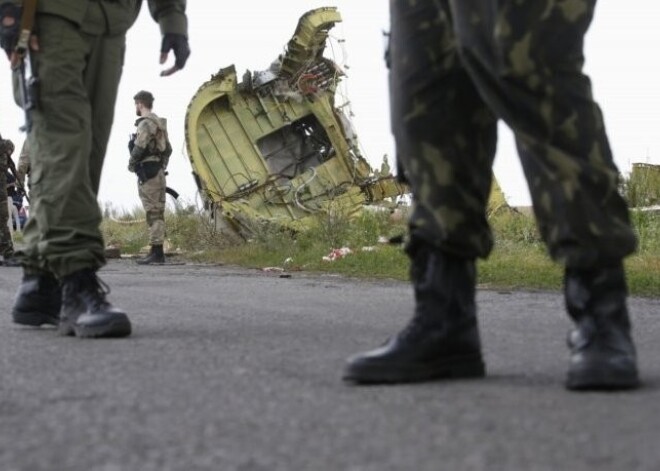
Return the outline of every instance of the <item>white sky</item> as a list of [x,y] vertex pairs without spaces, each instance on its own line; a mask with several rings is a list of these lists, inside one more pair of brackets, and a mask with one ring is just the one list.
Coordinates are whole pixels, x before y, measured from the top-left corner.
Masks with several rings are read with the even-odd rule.
[[[140,89],[150,90],[156,97],[153,111],[167,119],[174,151],[169,170],[168,185],[180,192],[184,199],[191,202],[195,200],[195,189],[190,166],[184,152],[184,121],[187,105],[199,86],[220,68],[234,64],[240,77],[246,69],[263,70],[280,53],[292,35],[300,15],[310,9],[322,6],[337,6],[344,20],[331,31],[334,37],[345,39],[344,53],[335,48],[335,60],[341,65],[348,66],[346,86],[355,116],[353,120],[366,156],[374,166],[379,167],[383,154],[394,155],[389,125],[389,103],[387,85],[387,72],[382,59],[384,46],[383,31],[388,28],[388,2],[358,0],[287,0],[283,2],[268,0],[248,0],[230,5],[223,2],[188,1],[188,11],[192,54],[185,69],[168,78],[160,78],[158,61],[160,38],[158,28],[144,7],[137,23],[129,33],[126,61],[115,112],[115,123],[110,141],[99,197],[101,203],[111,202],[115,208],[131,209],[139,205],[135,177],[126,170],[128,158],[126,144],[129,133],[133,132],[135,116],[132,96]],[[660,3],[656,0],[635,0],[634,5],[618,0],[600,0],[595,19],[587,38],[587,72],[592,78],[595,96],[603,109],[616,162],[622,172],[629,172],[633,161],[660,164],[660,61],[656,52],[660,42]],[[529,205],[529,196],[510,133],[502,126],[495,173],[511,205]],[[24,137],[17,131],[24,118],[11,99],[10,73],[7,66],[6,73],[0,75],[0,132],[20,146]]]

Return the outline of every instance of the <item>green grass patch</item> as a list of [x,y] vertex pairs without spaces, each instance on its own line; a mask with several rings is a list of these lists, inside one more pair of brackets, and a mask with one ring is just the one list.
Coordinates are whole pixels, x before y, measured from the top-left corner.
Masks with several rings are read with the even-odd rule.
[[[340,213],[322,216],[307,231],[296,233],[265,222],[253,223],[251,240],[245,241],[224,235],[210,218],[191,207],[178,207],[166,214],[166,224],[170,251],[180,251],[183,258],[192,262],[229,264],[253,268],[279,267],[289,271],[330,272],[354,277],[409,280],[409,261],[401,246],[383,244],[381,240],[406,233],[406,213],[393,217],[387,212],[365,211],[357,219],[350,219]],[[507,210],[491,215],[490,221],[496,242],[495,248],[489,258],[478,262],[478,282],[480,286],[497,289],[532,289],[561,290],[563,269],[548,257],[531,215]],[[660,215],[656,213],[632,211],[632,221],[640,242],[638,253],[626,260],[629,286],[632,295],[660,296]],[[127,214],[105,218],[102,227],[107,242],[120,247],[124,254],[135,254],[148,243],[146,224],[142,210],[137,209]],[[347,246],[353,253],[329,263],[323,260],[332,250]]]
[[489,258],[478,263],[478,281],[480,285],[485,287],[515,289],[515,288],[556,290],[560,288],[563,272],[561,267],[550,260],[544,250],[540,246],[515,244],[510,243],[495,247]]

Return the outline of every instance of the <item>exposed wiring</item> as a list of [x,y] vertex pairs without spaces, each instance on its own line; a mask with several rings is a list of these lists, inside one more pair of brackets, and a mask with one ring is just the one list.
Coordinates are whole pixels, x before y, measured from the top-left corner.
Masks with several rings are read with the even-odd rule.
[[312,174],[308,180],[302,183],[295,189],[294,196],[294,201],[297,207],[304,211],[309,213],[313,213],[317,212],[317,211],[307,207],[301,202],[299,196],[303,189],[316,178],[317,174],[316,170],[313,166],[308,169],[311,170]]

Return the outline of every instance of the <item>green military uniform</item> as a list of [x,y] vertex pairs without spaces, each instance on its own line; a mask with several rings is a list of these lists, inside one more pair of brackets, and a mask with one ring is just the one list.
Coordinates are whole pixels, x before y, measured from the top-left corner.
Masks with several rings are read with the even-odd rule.
[[571,267],[585,267],[614,264],[636,249],[636,238],[630,226],[627,207],[617,190],[619,174],[612,158],[601,111],[593,99],[589,78],[583,74],[583,40],[593,16],[596,0],[537,1],[447,0],[429,1],[391,0],[392,27],[390,48],[392,116],[398,156],[413,189],[416,205],[411,220],[412,234],[450,254],[466,258],[487,257],[494,242],[485,216],[491,183],[491,170],[496,148],[498,119],[503,119],[513,131],[531,194],[540,232],[553,258]]
[[29,144],[27,140],[25,140],[22,147],[19,157],[17,165],[17,173],[16,177],[20,188],[26,189],[26,177],[30,172]]
[[12,257],[14,253],[13,244],[10,231],[8,225],[10,216],[8,203],[7,186],[7,179],[6,177],[9,166],[8,160],[14,149],[13,141],[0,139],[0,255],[5,259]]
[[[21,255],[26,274],[51,272],[59,278],[84,269],[96,270],[105,263],[104,246],[99,227],[101,216],[97,200],[102,167],[113,119],[113,112],[124,59],[126,32],[135,20],[142,4],[142,0],[47,0],[38,3],[36,21],[40,50],[32,53],[33,67],[41,79],[38,108],[33,112],[33,128],[28,138],[31,151],[31,217],[25,229],[26,248]],[[187,35],[186,0],[148,0],[149,9],[153,18],[159,22],[162,32]]]
[[151,112],[146,116],[139,118],[136,122],[137,129],[128,169],[138,173],[138,193],[146,214],[146,218],[151,246],[162,246],[165,238],[165,223],[164,218],[166,199],[166,182],[165,169],[168,162],[166,157],[162,153],[167,147],[167,136],[166,119],[158,117],[155,113]]

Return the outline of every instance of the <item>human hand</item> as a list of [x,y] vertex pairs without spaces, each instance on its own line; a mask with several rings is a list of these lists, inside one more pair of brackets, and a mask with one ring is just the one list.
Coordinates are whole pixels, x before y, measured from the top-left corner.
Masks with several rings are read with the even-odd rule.
[[184,68],[186,62],[190,54],[190,50],[187,37],[181,34],[167,33],[163,36],[161,48],[160,64],[164,64],[167,60],[170,50],[174,51],[175,63],[171,68],[161,71],[161,76],[168,76]]

